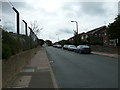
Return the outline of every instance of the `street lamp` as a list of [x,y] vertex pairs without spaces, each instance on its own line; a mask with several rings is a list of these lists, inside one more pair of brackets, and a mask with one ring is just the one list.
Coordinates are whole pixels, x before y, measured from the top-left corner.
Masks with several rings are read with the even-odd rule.
[[70,22],[75,22],[76,23],[76,27],[77,33],[78,35],[78,22],[76,21],[72,21]]
[[[75,39],[75,44],[78,45],[78,22],[76,21],[72,21],[70,22],[75,22],[76,24],[76,28],[77,32],[75,34],[74,41]],[[75,31],[74,30],[74,32],[75,32]]]

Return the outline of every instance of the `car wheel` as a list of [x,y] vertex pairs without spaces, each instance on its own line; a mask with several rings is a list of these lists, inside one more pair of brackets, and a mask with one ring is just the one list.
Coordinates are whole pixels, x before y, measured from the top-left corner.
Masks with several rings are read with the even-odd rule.
[[79,53],[82,54],[82,51],[80,49]]

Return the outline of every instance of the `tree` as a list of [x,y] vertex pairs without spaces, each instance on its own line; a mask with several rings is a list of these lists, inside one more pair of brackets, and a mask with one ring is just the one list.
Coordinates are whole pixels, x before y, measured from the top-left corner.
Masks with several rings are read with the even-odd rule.
[[31,28],[35,34],[38,34],[40,31],[41,30],[44,28],[40,28],[37,21],[35,19],[34,22],[31,22]]
[[116,39],[120,38],[120,15],[119,15],[114,19],[116,20],[112,23],[108,25],[107,30],[108,34],[110,39]]
[[49,46],[53,45],[52,44],[52,41],[48,40],[46,40],[45,43]]
[[43,45],[45,41],[43,39],[39,39],[39,43],[41,47]]
[[66,44],[66,40],[62,40],[58,42],[59,44],[63,46],[64,45]]

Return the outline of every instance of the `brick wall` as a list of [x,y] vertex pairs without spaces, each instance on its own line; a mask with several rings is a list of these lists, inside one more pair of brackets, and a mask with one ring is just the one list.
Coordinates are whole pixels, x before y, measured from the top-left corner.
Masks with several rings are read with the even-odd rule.
[[118,53],[119,49],[118,51],[118,47],[114,46],[107,46],[95,45],[91,45],[91,50],[94,51],[107,53],[114,54]]
[[18,73],[19,73],[20,70],[27,64],[28,64],[28,63],[38,50],[40,50],[40,47],[39,47],[37,48],[36,48],[26,51],[23,52],[18,54],[11,57],[7,60],[2,60],[2,87],[4,88],[7,84],[7,82],[8,84],[10,80]]

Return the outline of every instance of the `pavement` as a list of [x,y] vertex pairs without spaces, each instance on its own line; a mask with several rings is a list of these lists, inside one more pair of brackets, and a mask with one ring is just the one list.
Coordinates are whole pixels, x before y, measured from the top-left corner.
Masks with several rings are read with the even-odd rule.
[[[47,56],[45,49],[46,48],[41,48],[41,50],[37,52],[33,58],[31,60],[28,65],[23,68],[15,77],[9,84],[7,87],[8,88],[58,88],[58,87],[54,74],[50,65],[50,63]],[[118,57],[118,55],[114,54],[108,54],[100,52],[93,52],[91,53],[96,54],[103,55],[113,57]]]
[[54,75],[49,62],[48,58],[46,54],[46,52],[44,48],[41,48],[41,50],[37,52],[33,58],[31,60],[28,65],[23,68],[15,77],[9,84],[7,87],[8,88],[58,88]]
[[120,55],[116,54],[112,54],[100,52],[90,52],[93,54],[101,55],[111,57],[115,58],[119,58],[120,56]]
[[2,60],[0,58],[0,90],[2,89]]

